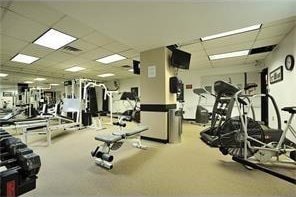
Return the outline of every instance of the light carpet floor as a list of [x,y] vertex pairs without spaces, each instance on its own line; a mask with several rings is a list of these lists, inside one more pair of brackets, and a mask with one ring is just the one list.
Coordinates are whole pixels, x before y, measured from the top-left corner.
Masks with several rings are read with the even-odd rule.
[[52,144],[47,147],[45,142],[46,136],[29,136],[29,146],[37,153],[41,156],[42,166],[38,177],[36,189],[24,195],[25,197],[79,196],[199,196],[296,196],[296,187],[292,184],[257,170],[248,170],[241,165],[231,160],[230,156],[223,156],[217,149],[208,147],[199,138],[199,132],[203,128],[186,122],[183,126],[182,143],[178,144],[162,144],[149,141],[142,141],[148,146],[148,150],[140,150],[132,147],[129,141],[123,145],[123,147],[114,153],[114,168],[109,171],[102,168],[96,165],[90,153],[100,142],[94,140],[95,136],[100,133],[110,132],[114,127],[110,126],[105,130],[97,131],[90,129],[68,132],[56,132],[52,140]]

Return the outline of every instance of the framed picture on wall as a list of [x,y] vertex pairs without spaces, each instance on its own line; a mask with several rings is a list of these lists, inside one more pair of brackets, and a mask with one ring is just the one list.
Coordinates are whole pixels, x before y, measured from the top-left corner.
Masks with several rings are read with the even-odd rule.
[[281,66],[275,69],[276,70],[271,71],[269,77],[270,75],[270,84],[273,84],[283,80],[283,66]]
[[12,97],[13,96],[12,92],[3,92],[3,97]]

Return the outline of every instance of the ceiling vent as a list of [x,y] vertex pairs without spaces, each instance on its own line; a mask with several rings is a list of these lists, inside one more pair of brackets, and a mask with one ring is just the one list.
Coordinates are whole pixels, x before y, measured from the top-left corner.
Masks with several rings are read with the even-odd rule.
[[273,50],[276,46],[277,45],[271,45],[267,46],[256,48],[251,49],[250,53],[248,54],[251,55],[261,53],[269,52]]
[[70,46],[64,46],[62,49],[68,52],[79,52],[83,50]]

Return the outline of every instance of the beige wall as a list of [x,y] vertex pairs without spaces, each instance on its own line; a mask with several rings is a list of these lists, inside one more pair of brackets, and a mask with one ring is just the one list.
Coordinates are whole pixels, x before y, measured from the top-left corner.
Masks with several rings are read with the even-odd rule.
[[[169,77],[174,75],[174,69],[169,66],[169,56],[170,51],[165,47],[159,48],[147,51],[141,53],[141,77],[140,75],[141,81],[141,103],[146,104],[172,104],[176,103],[176,95],[169,92]],[[148,78],[148,66],[156,66],[156,78]]]

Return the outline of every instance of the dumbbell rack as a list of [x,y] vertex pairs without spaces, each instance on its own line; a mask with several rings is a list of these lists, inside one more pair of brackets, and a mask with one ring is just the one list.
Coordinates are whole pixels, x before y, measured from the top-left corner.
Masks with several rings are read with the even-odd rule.
[[41,164],[40,157],[34,153],[32,149],[28,148],[26,144],[22,143],[21,140],[11,136],[9,133],[1,129],[0,130],[0,178],[1,182],[0,193],[0,197],[4,196],[15,197],[21,195],[30,191],[36,188],[36,183],[37,175],[39,171]]

